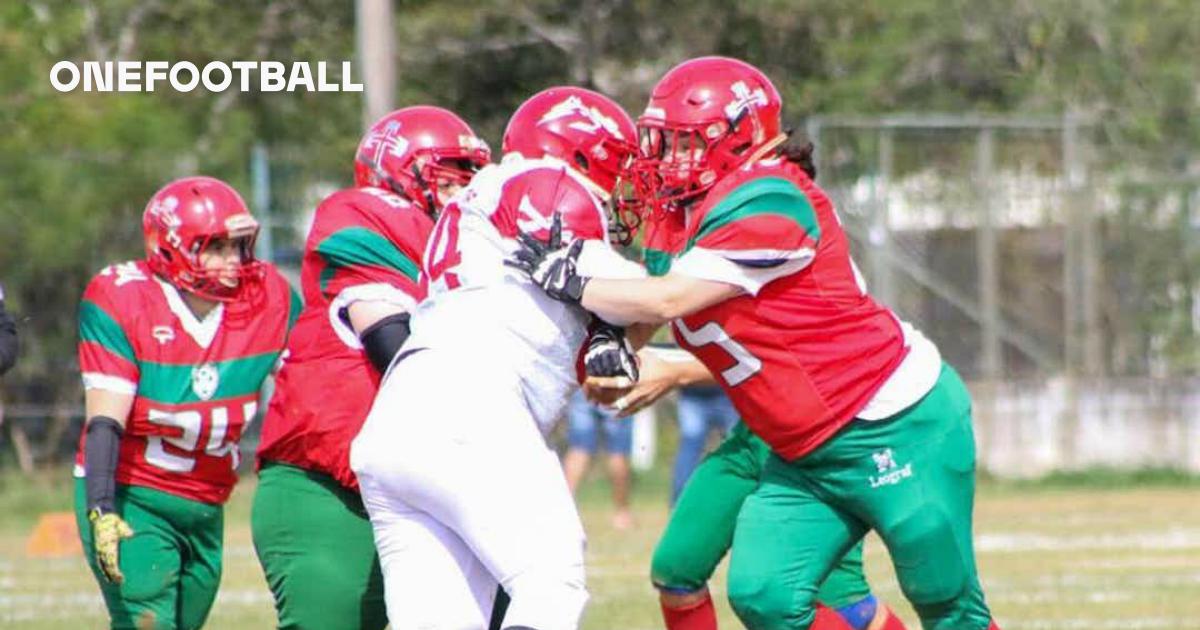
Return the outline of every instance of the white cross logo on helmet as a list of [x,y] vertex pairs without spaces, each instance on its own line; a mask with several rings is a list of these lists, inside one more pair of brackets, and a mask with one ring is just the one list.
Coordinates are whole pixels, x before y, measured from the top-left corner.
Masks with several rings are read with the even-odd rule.
[[375,151],[374,160],[375,164],[381,164],[385,151],[398,158],[403,157],[409,147],[409,142],[404,136],[400,135],[400,122],[390,120],[382,131],[373,132],[367,142],[375,142]]
[[150,209],[150,213],[155,216],[160,218],[163,225],[172,230],[182,226],[182,221],[177,215],[176,210],[180,204],[179,200],[176,196],[172,195],[160,200],[154,200]]
[[760,87],[752,91],[748,87],[742,80],[732,84],[731,89],[735,99],[725,106],[726,117],[731,121],[735,120],[745,112],[752,105],[761,107],[768,105],[768,100],[764,90]]
[[182,239],[177,230],[184,224],[176,212],[180,202],[176,196],[172,195],[160,200],[154,200],[149,211],[152,216],[156,217],[167,230],[163,237],[169,245],[178,249],[182,247]]

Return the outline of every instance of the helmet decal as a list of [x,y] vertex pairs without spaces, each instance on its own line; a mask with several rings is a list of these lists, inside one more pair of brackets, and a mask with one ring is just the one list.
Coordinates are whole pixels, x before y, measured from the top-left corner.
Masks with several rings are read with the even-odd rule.
[[539,126],[549,122],[576,114],[587,120],[574,120],[568,123],[568,127],[587,133],[595,133],[601,129],[620,140],[626,139],[622,133],[618,124],[614,119],[606,115],[596,108],[585,105],[577,95],[572,95],[550,108],[538,121]]
[[724,110],[727,118],[732,121],[736,120],[745,113],[751,106],[762,107],[768,105],[768,100],[764,90],[760,87],[752,91],[747,86],[744,81],[738,81],[729,86],[735,98],[727,104]]
[[156,198],[152,200],[147,212],[157,220],[161,226],[166,227],[166,232],[163,237],[172,247],[182,248],[182,240],[179,234],[179,229],[182,225],[182,221],[176,212],[179,202],[178,197],[171,195],[161,199]]
[[[603,202],[611,201],[613,192],[622,189],[623,171],[636,153],[637,129],[627,112],[617,103],[600,93],[580,87],[560,86],[546,89],[527,99],[514,113],[507,124],[503,138],[503,153],[516,153],[528,159],[551,157],[563,162],[583,179],[591,195]],[[621,224],[620,211],[616,211],[609,225]],[[631,228],[621,231],[627,236],[632,234]]]
[[490,160],[490,149],[461,118],[448,110],[431,106],[412,106],[391,112],[374,123],[363,137],[355,154],[355,186],[382,188],[402,196],[429,214],[436,215],[445,200],[439,190],[451,185],[463,185]]
[[[238,301],[252,296],[258,290],[263,277],[262,264],[254,258],[253,246],[260,227],[237,192],[225,182],[209,177],[186,177],[166,184],[151,198],[143,214],[143,227],[148,265],[159,276],[179,288],[204,298],[224,302]],[[239,259],[232,268],[219,269],[206,267],[203,255],[211,243],[223,239],[238,241]]]
[[638,122],[639,152],[628,169],[628,177],[636,191],[636,203],[659,211],[694,202],[724,176],[751,161],[757,160],[786,137],[782,129],[782,98],[768,77],[759,69],[742,61],[726,57],[701,57],[682,62],[667,72],[654,87],[646,107]]

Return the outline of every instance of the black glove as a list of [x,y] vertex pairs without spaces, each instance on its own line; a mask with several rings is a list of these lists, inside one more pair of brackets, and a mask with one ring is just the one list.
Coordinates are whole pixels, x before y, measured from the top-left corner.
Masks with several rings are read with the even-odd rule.
[[521,270],[551,298],[562,302],[578,304],[582,298],[583,290],[590,278],[577,274],[577,262],[582,250],[584,241],[578,239],[564,245],[561,238],[562,228],[561,213],[555,213],[551,226],[549,239],[545,241],[538,240],[524,233],[519,233],[517,237],[520,247],[514,254],[514,259],[505,260],[505,264]]
[[584,360],[587,375],[595,377],[625,377],[635,384],[639,377],[639,371],[636,353],[628,340],[622,327],[615,326],[595,318],[595,323],[588,340]]

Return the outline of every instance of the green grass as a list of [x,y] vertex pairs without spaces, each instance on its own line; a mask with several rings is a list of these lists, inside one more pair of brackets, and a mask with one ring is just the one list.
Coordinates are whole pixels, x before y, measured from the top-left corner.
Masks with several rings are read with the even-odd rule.
[[[982,483],[976,513],[978,555],[985,591],[1004,629],[1197,628],[1200,620],[1200,484],[1192,478],[1157,473],[1144,477],[1099,472],[1058,477],[1039,482]],[[40,512],[70,509],[70,486],[65,469],[29,479],[10,474],[0,475],[0,627],[42,629],[102,627],[106,617],[95,586],[80,557],[44,561],[24,556],[25,538]],[[611,513],[607,482],[595,470],[580,492],[581,511],[589,536],[589,586],[592,596],[583,627],[589,630],[631,630],[661,628],[655,597],[646,577],[649,555],[666,519],[666,471],[658,470],[638,475],[633,501],[638,525],[630,532],[616,532],[609,525]],[[234,493],[227,515],[225,577],[208,628],[265,628],[274,626],[271,600],[252,550],[248,519],[254,481],[247,479]],[[870,539],[867,551],[868,574],[877,593],[899,611],[911,628],[919,627],[898,589],[884,550],[876,539]],[[724,628],[739,628],[724,599],[724,566],[712,585]]]

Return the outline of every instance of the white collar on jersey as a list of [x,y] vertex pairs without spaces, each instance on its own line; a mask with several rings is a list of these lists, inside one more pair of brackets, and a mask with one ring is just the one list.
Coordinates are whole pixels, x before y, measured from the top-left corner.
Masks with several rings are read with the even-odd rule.
[[169,309],[175,314],[184,330],[193,338],[198,345],[205,349],[209,348],[219,329],[223,318],[224,304],[220,303],[207,314],[203,320],[198,319],[191,309],[187,305],[176,287],[160,278],[155,277],[165,296]]

